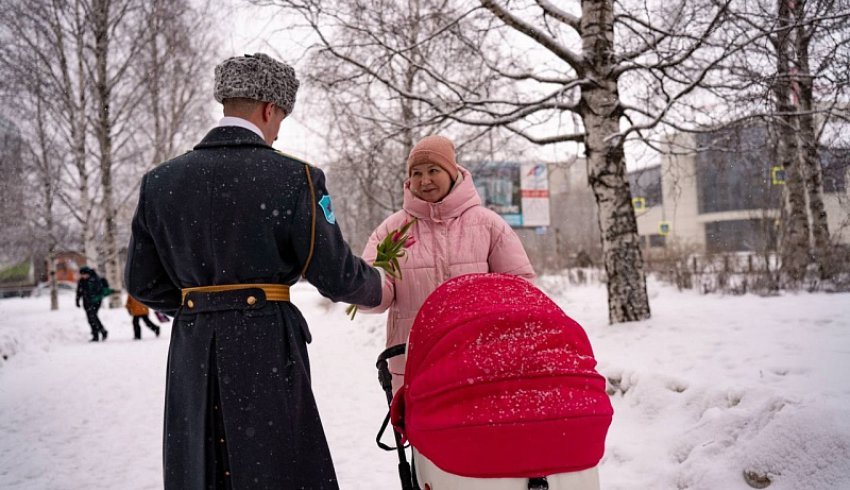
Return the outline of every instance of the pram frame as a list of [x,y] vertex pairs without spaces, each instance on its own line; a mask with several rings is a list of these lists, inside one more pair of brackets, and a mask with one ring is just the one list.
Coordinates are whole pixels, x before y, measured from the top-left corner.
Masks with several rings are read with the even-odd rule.
[[[399,459],[398,472],[401,483],[402,490],[420,490],[413,465],[408,463],[404,445],[402,444],[401,435],[393,428],[393,433],[396,446],[390,447],[380,441],[390,422],[390,414],[389,410],[376,437],[376,442],[379,447],[387,451],[396,451]],[[393,397],[392,386],[392,376],[389,370],[388,363],[389,359],[406,353],[406,344],[397,344],[384,350],[379,356],[376,364],[379,382],[386,395],[388,406],[391,406]],[[548,490],[549,486],[546,477],[529,478],[528,490]]]
[[[390,414],[389,410],[376,437],[376,442],[379,447],[387,451],[396,451],[399,460],[398,469],[402,490],[420,490],[412,465],[408,462],[404,444],[402,442],[401,435],[393,428],[392,430],[395,442],[395,447],[390,447],[380,441],[390,421]],[[379,355],[376,365],[378,372],[378,380],[386,396],[388,407],[392,404],[393,395],[392,386],[392,375],[389,371],[388,363],[389,359],[406,353],[406,344],[397,344],[386,349]]]

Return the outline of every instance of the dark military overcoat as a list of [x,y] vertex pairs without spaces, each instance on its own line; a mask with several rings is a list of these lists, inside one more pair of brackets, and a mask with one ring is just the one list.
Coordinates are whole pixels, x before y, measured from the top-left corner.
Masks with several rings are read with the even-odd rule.
[[[290,302],[268,302],[260,289],[211,294],[194,294],[194,307],[181,306],[181,288],[216,285],[269,283],[291,285],[297,282],[310,253],[311,235],[315,238],[312,257],[304,277],[331,300],[375,307],[380,302],[381,288],[379,272],[351,253],[337,225],[322,171],[276,152],[252,131],[238,127],[219,127],[212,130],[193,151],[162,164],[143,177],[124,277],[130,294],[154,309],[175,315],[168,360],[164,438],[165,488],[185,490],[217,487],[212,464],[221,448],[226,448],[228,484],[234,488],[315,489],[338,488],[334,470],[310,384],[310,369],[306,344],[310,342],[310,331],[297,306],[297,296]],[[305,168],[310,171],[315,193],[312,197]],[[248,306],[246,296],[250,294],[259,300]],[[210,406],[218,398],[221,406]]]

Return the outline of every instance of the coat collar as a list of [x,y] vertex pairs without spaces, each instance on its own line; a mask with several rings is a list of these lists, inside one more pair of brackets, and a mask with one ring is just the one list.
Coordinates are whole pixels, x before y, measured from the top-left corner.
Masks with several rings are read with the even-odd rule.
[[442,221],[457,217],[471,207],[482,204],[480,198],[475,188],[470,172],[464,168],[459,166],[459,170],[463,176],[462,181],[454,187],[442,201],[435,203],[429,203],[414,196],[410,190],[409,180],[404,183],[404,200],[403,209],[409,214],[417,218],[438,221]]
[[262,138],[252,131],[248,129],[236,126],[220,126],[210,130],[200,143],[193,148],[196,150],[206,148],[211,148],[225,146],[253,146],[273,149]]

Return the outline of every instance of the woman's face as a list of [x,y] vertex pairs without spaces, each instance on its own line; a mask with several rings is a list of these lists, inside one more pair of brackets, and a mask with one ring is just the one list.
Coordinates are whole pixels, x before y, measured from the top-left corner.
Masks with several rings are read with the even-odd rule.
[[425,201],[434,203],[440,201],[448,194],[451,189],[452,182],[450,174],[436,164],[426,163],[422,163],[411,168],[410,173],[410,191],[417,197]]

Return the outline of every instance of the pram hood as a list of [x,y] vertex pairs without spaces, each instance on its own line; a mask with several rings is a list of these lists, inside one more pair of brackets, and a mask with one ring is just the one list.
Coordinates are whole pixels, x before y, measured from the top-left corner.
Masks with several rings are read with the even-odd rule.
[[603,456],[605,439],[613,414],[603,378],[595,370],[596,362],[585,331],[542,292],[523,279],[503,274],[471,274],[448,280],[429,296],[418,313],[408,341],[405,383],[392,401],[392,423],[416,449],[446,472],[469,477],[536,477],[594,467]]

